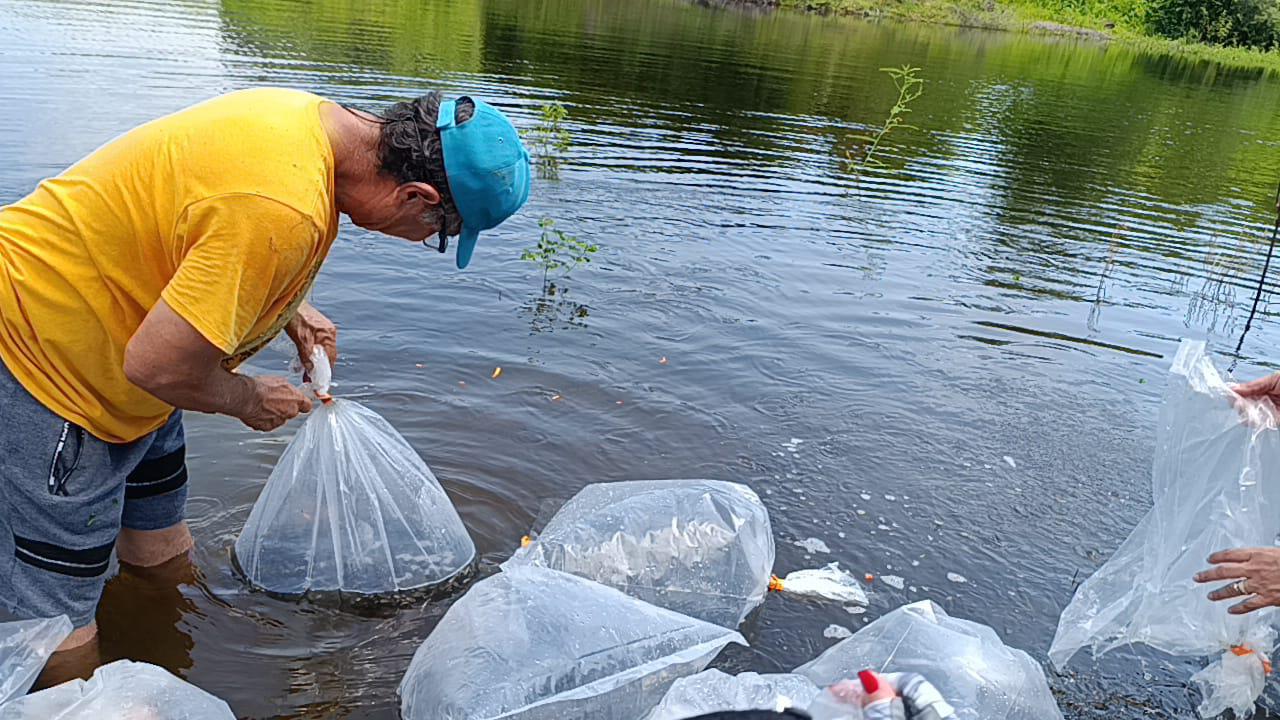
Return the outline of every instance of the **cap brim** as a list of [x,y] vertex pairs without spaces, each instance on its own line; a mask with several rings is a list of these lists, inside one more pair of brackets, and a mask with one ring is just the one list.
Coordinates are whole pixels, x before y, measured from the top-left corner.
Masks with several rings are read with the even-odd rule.
[[471,230],[464,224],[457,242],[456,259],[456,264],[458,269],[462,269],[466,268],[470,261],[478,239],[479,234],[479,230]]

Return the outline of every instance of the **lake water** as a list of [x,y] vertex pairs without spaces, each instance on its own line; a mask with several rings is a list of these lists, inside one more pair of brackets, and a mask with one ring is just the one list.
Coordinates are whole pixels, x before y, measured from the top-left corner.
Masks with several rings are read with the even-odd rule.
[[[1179,337],[1205,338],[1225,353],[1236,347],[1262,266],[1280,166],[1280,84],[1266,77],[1071,40],[708,8],[673,0],[379,0],[70,1],[0,3],[0,203],[17,200],[37,183],[133,125],[224,91],[266,84],[302,88],[370,109],[435,88],[485,97],[531,128],[544,102],[563,102],[572,139],[557,180],[540,180],[522,214],[485,237],[469,270],[422,248],[344,226],[312,299],[342,327],[338,390],[384,414],[428,460],[457,504],[489,571],[507,557],[544,508],[596,480],[710,476],[750,483],[770,507],[783,571],[838,561],[855,573],[903,575],[902,591],[877,583],[867,615],[774,595],[743,629],[753,647],[720,658],[726,669],[789,670],[833,643],[822,634],[832,622],[852,628],[905,602],[932,597],[954,615],[982,620],[1042,661],[1074,582],[1100,565],[1147,509],[1155,417],[1166,370]],[[231,570],[229,548],[294,428],[258,435],[225,418],[189,418],[197,580],[178,587],[126,574],[109,583],[100,615],[104,655],[157,662],[227,700],[242,718],[396,718],[395,689],[412,653],[447,607],[439,602],[373,618],[252,593]],[[1193,665],[1126,653],[1049,678],[1069,718],[1187,718],[1196,699],[1185,685]],[[540,273],[519,255],[537,241],[539,218],[602,247],[594,262],[560,284],[571,292],[540,302]],[[853,174],[843,158],[886,115],[896,93],[882,66],[920,66],[925,93],[878,152],[885,165]],[[1280,339],[1274,305],[1266,294],[1236,375],[1263,374]],[[256,371],[282,372],[289,354],[279,347],[254,360]],[[832,551],[809,556],[796,542],[820,538]]]

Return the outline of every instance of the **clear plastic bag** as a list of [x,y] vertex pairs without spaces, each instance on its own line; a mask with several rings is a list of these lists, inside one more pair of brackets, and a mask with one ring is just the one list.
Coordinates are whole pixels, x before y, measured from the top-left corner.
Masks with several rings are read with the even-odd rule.
[[775,552],[768,513],[755,492],[742,484],[714,480],[671,480],[622,482],[588,485],[566,503],[531,544],[518,550],[502,567],[540,566],[575,574],[604,584],[651,603],[726,627],[736,627],[767,593]]
[[870,604],[866,592],[854,577],[840,568],[838,562],[833,562],[821,568],[793,571],[785,577],[775,581],[773,589],[793,595],[819,598],[862,606]]
[[795,671],[823,687],[857,676],[858,670],[869,669],[881,672],[916,672],[931,682],[955,709],[958,720],[1063,720],[1052,696],[1042,668],[1026,652],[1006,646],[992,628],[978,623],[951,617],[931,601],[925,600],[898,608],[881,617]]
[[120,660],[98,668],[88,681],[76,679],[26,696],[0,706],[0,720],[235,720],[235,716],[224,701],[176,677],[160,667],[144,663]]
[[[1054,664],[1061,669],[1080,648],[1091,647],[1096,655],[1125,644],[1140,643],[1179,656],[1219,658],[1197,677],[1205,698],[1198,710],[1208,718],[1232,707],[1240,717],[1248,716],[1260,691],[1263,662],[1274,644],[1272,608],[1238,616],[1227,614],[1227,604],[1208,601],[1206,588],[1191,581],[1213,552],[1240,547],[1271,546],[1280,532],[1280,446],[1275,409],[1269,401],[1246,401],[1234,395],[1206,354],[1203,342],[1183,342],[1173,363],[1160,412],[1153,472],[1153,507],[1107,563],[1081,584],[1062,616],[1049,655]],[[1245,666],[1257,669],[1235,677]]]
[[761,674],[746,672],[733,676],[716,669],[711,669],[676,681],[646,720],[682,720],[713,712],[753,710],[781,711],[792,707],[804,711],[821,690],[804,676],[793,674]]
[[51,655],[73,630],[72,622],[64,615],[56,618],[24,620],[0,623],[0,704],[23,694],[29,689]]
[[[235,545],[236,560],[253,585],[282,594],[300,594],[310,591],[338,591],[369,595],[419,588],[443,582],[467,567],[475,556],[474,545],[447,495],[414,449],[382,417],[355,401],[337,399],[316,406],[274,468]],[[315,393],[327,397],[328,360],[321,351],[313,356]]]
[[452,606],[414,656],[399,688],[403,720],[637,720],[654,707],[675,679],[701,671],[729,642],[746,643],[737,632],[637,600],[609,587],[571,575],[537,567],[515,567],[477,583]]

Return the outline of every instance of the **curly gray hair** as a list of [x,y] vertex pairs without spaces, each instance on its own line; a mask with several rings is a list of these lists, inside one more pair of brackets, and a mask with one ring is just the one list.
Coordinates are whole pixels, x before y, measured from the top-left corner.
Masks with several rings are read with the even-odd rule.
[[[432,91],[414,100],[395,103],[380,114],[381,122],[379,149],[380,170],[400,182],[425,182],[431,185],[440,193],[441,203],[427,211],[424,220],[445,230],[448,235],[456,235],[461,231],[462,220],[451,194],[445,169],[440,134],[435,126],[443,97],[439,91]],[[470,119],[476,106],[468,99],[464,98],[456,104],[456,121],[460,123]]]

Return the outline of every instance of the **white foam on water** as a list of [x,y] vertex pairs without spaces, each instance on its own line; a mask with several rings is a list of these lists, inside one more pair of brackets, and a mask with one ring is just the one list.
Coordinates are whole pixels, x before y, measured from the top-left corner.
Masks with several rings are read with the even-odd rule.
[[831,551],[825,542],[817,538],[812,537],[804,540],[796,541],[793,543],[810,553],[830,553]]
[[835,639],[843,639],[851,637],[853,634],[851,630],[842,626],[832,624],[825,629],[823,633],[824,637]]

